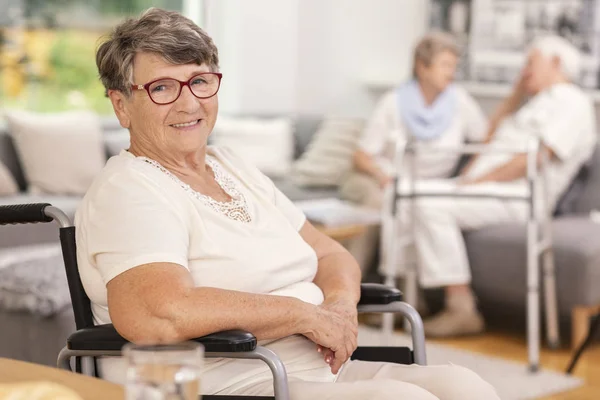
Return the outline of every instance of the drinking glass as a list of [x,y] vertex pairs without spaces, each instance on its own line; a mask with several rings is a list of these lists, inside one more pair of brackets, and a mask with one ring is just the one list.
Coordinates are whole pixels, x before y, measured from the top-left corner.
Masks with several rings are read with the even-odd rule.
[[204,348],[201,344],[194,342],[184,342],[175,344],[161,344],[147,345],[130,343],[123,347],[123,354],[127,362],[126,391],[126,400],[194,400],[199,399],[201,371],[204,360]]

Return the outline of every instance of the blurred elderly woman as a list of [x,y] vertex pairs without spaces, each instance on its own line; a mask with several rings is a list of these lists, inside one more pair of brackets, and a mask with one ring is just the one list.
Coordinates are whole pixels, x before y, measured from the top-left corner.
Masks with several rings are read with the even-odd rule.
[[[113,323],[119,333],[132,342],[175,342],[230,329],[248,330],[281,358],[288,372],[292,399],[496,399],[494,389],[471,371],[453,365],[426,367],[350,361],[349,357],[357,345],[357,304],[360,294],[360,269],[350,254],[307,222],[304,215],[257,169],[227,149],[206,145],[217,118],[220,81],[217,49],[208,35],[187,18],[175,13],[152,8],[137,18],[123,22],[99,48],[96,56],[100,75],[121,125],[130,130],[131,146],[110,160],[90,188],[76,214],[78,254],[82,282],[91,300],[95,324]],[[204,393],[272,395],[270,371],[260,361],[215,359],[205,365],[202,388]],[[121,358],[103,359],[100,367],[103,378],[119,382],[123,379]]]
[[[423,37],[416,46],[414,52],[413,77],[387,93],[381,98],[367,124],[354,155],[354,168],[341,185],[340,192],[345,199],[373,208],[381,208],[383,189],[391,180],[392,175],[398,167],[403,176],[407,174],[408,159],[404,158],[404,165],[396,166],[393,161],[396,141],[418,141],[425,149],[415,160],[415,177],[423,179],[449,178],[455,171],[461,154],[454,152],[427,152],[426,148],[441,147],[456,147],[465,142],[482,142],[488,137],[488,122],[480,107],[466,90],[453,82],[457,68],[459,49],[451,35],[441,32],[432,32]],[[378,240],[378,229],[374,227],[349,244],[349,249],[364,271],[372,264]]]

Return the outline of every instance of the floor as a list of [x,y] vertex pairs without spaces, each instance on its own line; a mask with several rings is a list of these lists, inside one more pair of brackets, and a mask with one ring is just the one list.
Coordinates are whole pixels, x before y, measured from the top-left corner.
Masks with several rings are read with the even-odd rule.
[[[526,343],[524,337],[516,333],[493,331],[478,337],[455,339],[440,339],[431,341],[448,345],[458,348],[489,355],[503,354],[506,358],[516,361],[527,362]],[[584,378],[586,382],[585,386],[575,390],[539,399],[540,400],[600,400],[600,342],[597,342],[584,353],[577,364],[574,375]],[[540,357],[542,367],[558,371],[565,371],[571,358],[571,353],[569,349],[552,350],[548,349],[542,349]]]

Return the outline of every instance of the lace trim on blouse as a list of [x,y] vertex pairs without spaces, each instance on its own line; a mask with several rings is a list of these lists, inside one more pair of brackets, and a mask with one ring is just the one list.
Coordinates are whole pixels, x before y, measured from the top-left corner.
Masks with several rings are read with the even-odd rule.
[[209,196],[199,193],[168,170],[156,161],[145,157],[139,157],[145,162],[157,168],[167,175],[182,187],[186,192],[204,203],[215,211],[220,213],[233,220],[249,224],[252,220],[248,207],[248,203],[245,196],[238,188],[236,183],[230,175],[221,167],[219,163],[207,157],[206,162],[214,172],[215,180],[218,184],[232,199],[231,201],[218,201]]

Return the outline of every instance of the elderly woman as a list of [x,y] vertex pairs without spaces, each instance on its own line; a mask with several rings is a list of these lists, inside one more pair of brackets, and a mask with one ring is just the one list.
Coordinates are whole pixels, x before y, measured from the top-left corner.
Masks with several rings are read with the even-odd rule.
[[[488,122],[479,105],[463,88],[453,82],[459,57],[459,49],[451,35],[440,32],[432,32],[423,37],[416,46],[414,52],[413,77],[387,93],[380,99],[366,127],[354,156],[354,168],[341,185],[340,192],[345,199],[373,208],[381,208],[383,189],[388,184],[395,169],[399,168],[403,175],[407,174],[407,157],[401,166],[393,165],[394,146],[397,141],[418,141],[425,149],[437,147],[455,147],[465,142],[483,142],[488,136]],[[415,176],[422,179],[448,178],[456,170],[461,154],[454,152],[423,152],[416,158]],[[371,266],[377,247],[379,228],[373,227],[348,244],[348,248],[364,272]]]
[[[425,367],[349,361],[349,357],[357,345],[357,303],[359,299],[360,270],[354,259],[340,245],[317,231],[302,214],[263,174],[227,149],[206,146],[218,114],[218,93],[220,81],[217,50],[211,39],[193,22],[174,12],[150,9],[138,18],[123,22],[99,48],[96,56],[100,75],[121,125],[130,130],[131,146],[110,160],[90,188],[76,214],[78,257],[82,281],[92,303],[93,315],[97,324],[113,323],[118,332],[132,342],[177,342],[223,330],[242,329],[250,332],[282,358],[288,372],[292,399],[496,399],[494,389],[471,371],[452,365]],[[205,368],[202,387],[204,393],[263,395],[272,394],[270,371],[258,360],[209,360]],[[119,382],[123,378],[121,358],[102,359],[102,377]]]

